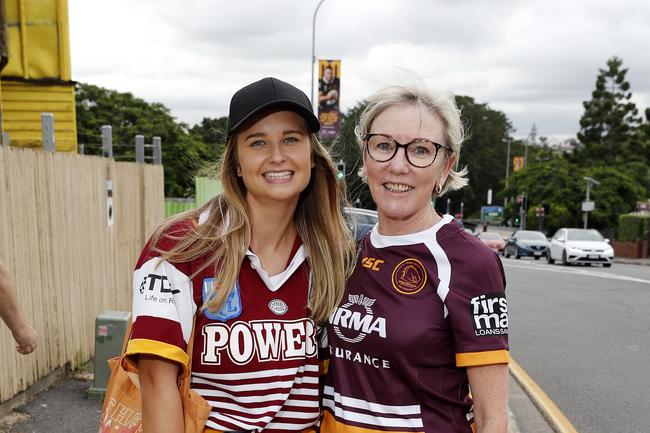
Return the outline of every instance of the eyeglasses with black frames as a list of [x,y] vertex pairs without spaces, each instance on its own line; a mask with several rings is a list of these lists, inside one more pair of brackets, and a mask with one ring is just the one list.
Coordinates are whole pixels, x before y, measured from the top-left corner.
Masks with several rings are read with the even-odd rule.
[[364,138],[368,155],[374,160],[378,162],[386,162],[392,159],[396,155],[399,148],[405,148],[406,159],[412,165],[419,168],[424,168],[430,166],[436,160],[438,153],[441,148],[451,154],[451,149],[447,146],[425,139],[419,138],[405,144],[400,143],[390,136],[385,134],[367,134]]

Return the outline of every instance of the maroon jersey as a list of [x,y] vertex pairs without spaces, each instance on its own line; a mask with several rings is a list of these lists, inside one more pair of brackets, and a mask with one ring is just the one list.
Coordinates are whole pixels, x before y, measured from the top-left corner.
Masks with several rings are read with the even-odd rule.
[[[210,267],[192,278],[204,262],[200,260],[186,263],[173,263],[163,260],[147,244],[137,264],[134,277],[133,328],[127,354],[152,354],[177,362],[187,369],[189,359],[185,352],[194,320],[196,321],[191,374],[191,387],[210,403],[213,409],[206,424],[208,431],[299,431],[314,424],[319,415],[318,394],[318,364],[315,326],[309,316],[308,303],[310,274],[303,247],[297,238],[286,268],[281,274],[271,277],[262,269],[259,259],[249,250],[242,264],[237,282],[223,308],[215,313],[199,309],[209,297],[214,283],[214,270]],[[170,232],[181,235],[191,229],[190,221],[173,226]],[[171,248],[175,242],[164,237],[159,246],[163,251]]]
[[508,322],[504,272],[499,258],[481,242],[467,233],[448,214],[435,226],[422,232],[399,236],[381,236],[375,227],[361,242],[356,268],[348,281],[343,301],[332,315],[328,329],[328,341],[331,351],[329,370],[324,383],[322,432],[373,431],[445,433],[471,433],[473,421],[472,404],[469,394],[466,366],[508,363]]

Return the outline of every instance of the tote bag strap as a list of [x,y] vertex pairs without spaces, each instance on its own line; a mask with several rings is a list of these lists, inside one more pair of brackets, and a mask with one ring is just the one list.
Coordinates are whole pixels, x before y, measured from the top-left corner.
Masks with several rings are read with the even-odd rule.
[[194,340],[196,322],[198,318],[198,310],[192,320],[192,331],[187,346],[187,353],[189,358],[187,367],[184,371],[179,378],[179,389],[182,394],[186,395],[189,391],[189,385],[191,374]]

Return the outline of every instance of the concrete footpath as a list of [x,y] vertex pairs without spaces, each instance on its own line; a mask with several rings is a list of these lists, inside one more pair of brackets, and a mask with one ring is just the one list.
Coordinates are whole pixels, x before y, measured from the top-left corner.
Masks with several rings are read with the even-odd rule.
[[[50,387],[32,398],[27,404],[16,409],[0,419],[0,433],[97,433],[101,406],[101,402],[96,400],[89,400],[86,395],[86,391],[92,384],[92,373],[82,371],[56,382]],[[519,382],[511,375],[509,384],[510,390],[510,433],[568,433],[564,430],[554,430]]]

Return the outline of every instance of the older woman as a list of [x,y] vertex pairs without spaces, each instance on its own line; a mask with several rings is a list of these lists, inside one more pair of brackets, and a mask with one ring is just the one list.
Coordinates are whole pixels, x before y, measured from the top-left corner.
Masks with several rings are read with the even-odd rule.
[[342,303],[331,317],[327,338],[332,352],[324,388],[322,432],[369,431],[459,433],[490,433],[507,431],[507,405],[508,321],[503,268],[498,257],[448,215],[440,216],[432,206],[431,199],[466,185],[465,170],[455,171],[463,138],[463,129],[453,97],[413,87],[388,86],[371,96],[357,131],[363,154],[364,172],[379,215],[378,225],[361,242],[356,269],[348,282]]

